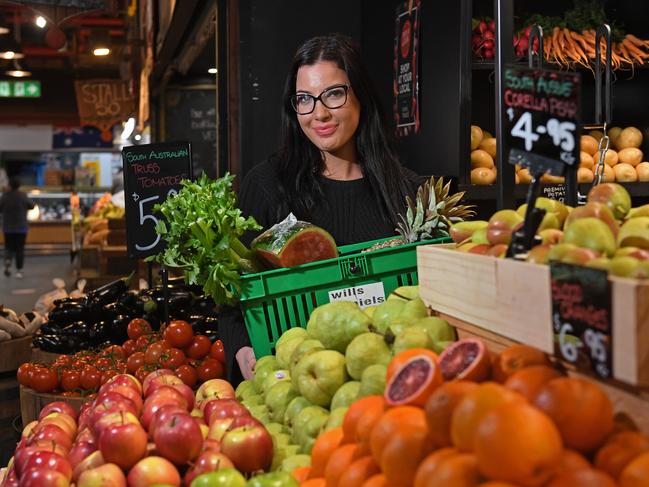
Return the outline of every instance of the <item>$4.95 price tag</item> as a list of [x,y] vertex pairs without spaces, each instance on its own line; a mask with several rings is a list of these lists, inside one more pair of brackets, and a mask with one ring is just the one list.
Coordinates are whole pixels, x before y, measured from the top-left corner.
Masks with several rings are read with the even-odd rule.
[[555,340],[555,355],[585,371],[592,370],[600,377],[607,378],[612,377],[612,323],[611,292],[607,271],[551,262],[552,323]]
[[573,166],[580,161],[579,135],[580,97],[580,78],[578,74],[513,67],[508,67],[505,71],[503,115],[506,144],[510,149],[509,158],[510,163],[523,165],[535,170],[546,171],[558,176],[564,175],[565,166]]

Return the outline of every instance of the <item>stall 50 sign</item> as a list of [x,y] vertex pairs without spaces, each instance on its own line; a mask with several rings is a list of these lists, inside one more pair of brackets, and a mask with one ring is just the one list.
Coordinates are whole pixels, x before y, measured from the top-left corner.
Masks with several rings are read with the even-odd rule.
[[103,130],[107,130],[116,123],[124,120],[135,113],[135,101],[128,87],[128,83],[118,80],[86,80],[75,82],[75,86],[79,113],[82,125],[93,125]]

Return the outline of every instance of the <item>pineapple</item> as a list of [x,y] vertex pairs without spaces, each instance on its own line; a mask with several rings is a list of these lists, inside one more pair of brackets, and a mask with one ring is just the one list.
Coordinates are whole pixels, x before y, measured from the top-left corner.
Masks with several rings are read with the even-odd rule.
[[423,240],[449,236],[449,229],[452,224],[462,221],[475,215],[472,205],[458,205],[465,193],[461,192],[449,196],[451,182],[444,183],[443,178],[432,177],[418,189],[415,203],[410,197],[406,197],[407,207],[406,216],[398,214],[399,222],[396,230],[400,236],[377,244],[365,250],[369,251],[398,246]]

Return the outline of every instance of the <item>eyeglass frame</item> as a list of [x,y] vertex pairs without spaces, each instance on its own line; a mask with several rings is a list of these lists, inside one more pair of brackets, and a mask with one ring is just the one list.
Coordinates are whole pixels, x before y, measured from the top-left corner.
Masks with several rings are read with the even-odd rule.
[[[307,115],[313,113],[315,109],[317,102],[320,101],[324,107],[332,110],[336,109],[341,108],[345,105],[348,99],[349,91],[351,88],[350,84],[340,83],[332,86],[322,91],[317,97],[305,92],[301,92],[290,95],[289,100],[291,106],[297,115]],[[345,94],[345,99],[341,105],[334,107],[330,107],[323,101],[322,96],[327,92],[337,88],[344,88]],[[299,113],[295,105],[295,98],[299,95],[303,95],[310,97],[313,101],[313,107],[309,112]]]

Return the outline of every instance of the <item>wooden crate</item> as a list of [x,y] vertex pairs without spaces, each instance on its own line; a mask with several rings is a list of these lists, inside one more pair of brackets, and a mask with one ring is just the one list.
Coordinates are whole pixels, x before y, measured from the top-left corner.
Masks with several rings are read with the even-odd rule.
[[80,266],[81,270],[87,269],[92,270],[96,270],[99,268],[100,260],[100,245],[84,245],[80,251]]
[[83,404],[92,400],[90,397],[67,397],[59,395],[43,393],[39,393],[30,388],[20,386],[20,408],[23,425],[27,425],[28,423],[37,419],[43,407],[52,402],[60,401],[68,403],[78,412]]
[[[550,354],[554,352],[550,279],[549,267],[511,260],[459,252],[440,246],[419,246],[418,251],[418,275],[422,299],[434,310],[457,320],[518,342],[530,344]],[[641,281],[612,277],[613,362],[613,378],[631,385],[649,386],[649,284]]]
[[32,336],[25,336],[25,337],[9,340],[4,342],[0,342],[0,373],[7,372],[15,372],[22,363],[29,362],[31,358],[31,348]]
[[126,239],[126,230],[122,229],[113,230],[111,229],[108,234],[106,242],[108,246],[125,246],[127,242]]
[[126,229],[126,225],[125,218],[120,218],[122,219],[108,219],[108,229],[113,230],[124,230]]
[[44,364],[50,364],[52,363],[63,354],[48,352],[42,350],[38,348],[31,348],[31,361]]
[[19,386],[14,372],[0,374],[0,464],[6,465],[13,452],[20,437],[20,432],[22,431],[20,417],[21,416]]
[[127,275],[137,269],[138,259],[132,259],[127,256],[127,250],[126,246],[104,246],[101,250],[101,256],[99,270],[100,275],[109,275],[122,277]]

